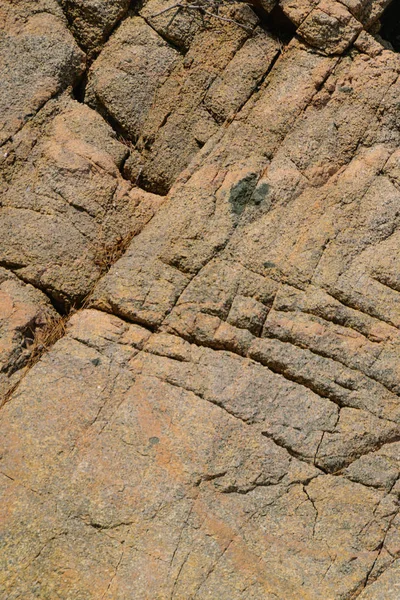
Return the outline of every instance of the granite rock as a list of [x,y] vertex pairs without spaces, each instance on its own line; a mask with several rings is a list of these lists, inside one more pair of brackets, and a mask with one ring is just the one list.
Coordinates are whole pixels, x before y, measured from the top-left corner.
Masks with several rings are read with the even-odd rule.
[[[225,2],[211,15],[215,5],[200,3],[201,9],[152,0],[136,5],[125,2],[43,1],[2,3],[7,34],[15,40],[5,51],[12,76],[4,87],[0,222],[0,490],[0,598],[7,600],[188,600],[396,600],[399,594],[400,526],[400,267],[398,255],[400,218],[399,55],[377,33],[387,0],[312,0],[244,3]],[[61,318],[63,327],[32,361],[39,334]],[[33,55],[26,50],[40,30]],[[84,56],[77,41],[90,57],[84,74]]]

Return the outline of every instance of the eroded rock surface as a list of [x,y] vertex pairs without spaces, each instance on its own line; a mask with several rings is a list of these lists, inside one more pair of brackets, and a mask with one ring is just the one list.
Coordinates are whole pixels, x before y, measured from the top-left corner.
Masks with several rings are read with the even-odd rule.
[[[54,35],[70,48],[65,67],[63,44],[54,55],[51,86],[41,69],[12,72],[22,91],[11,82],[4,110],[0,220],[0,388],[5,400],[0,411],[1,558],[0,599],[113,600],[195,599],[241,600],[397,600],[399,593],[400,535],[400,285],[399,281],[400,167],[398,115],[400,56],[377,33],[386,1],[313,0],[269,2],[222,5],[219,17],[155,0],[140,5],[72,0],[54,4],[6,3],[6,36],[25,36],[34,19],[44,19],[41,41]],[[58,310],[66,313],[61,338],[31,365],[29,359],[36,333],[54,320]],[[25,45],[13,39],[4,50],[8,60],[15,60],[12,44]],[[90,65],[83,77],[85,57],[72,36],[88,54]]]
[[0,16],[2,27],[0,34],[0,59],[2,78],[0,93],[0,145],[11,138],[48,100],[67,87],[75,84],[85,68],[85,56],[66,27],[66,20],[56,0],[23,1],[18,2],[2,0],[0,4]]
[[0,232],[3,242],[0,252],[0,264],[10,268],[24,280],[43,290],[59,302],[73,304],[88,294],[101,273],[112,249],[133,233],[137,224],[137,208],[141,200],[153,195],[132,189],[131,184],[122,178],[119,169],[128,153],[127,147],[118,141],[111,127],[93,110],[65,96],[59,100],[50,101],[35,118],[14,137],[3,158],[5,164],[2,203],[0,210]]
[[130,4],[130,0],[114,0],[110,3],[103,0],[61,0],[59,2],[64,10],[70,24],[72,31],[78,42],[88,53],[90,57],[100,51],[102,46],[112,31],[127,12]]
[[55,318],[57,314],[47,297],[41,292],[32,286],[21,281],[9,271],[0,267],[0,392],[2,400],[21,376],[21,370],[26,364],[31,354],[31,346],[34,340],[35,330],[44,327],[49,320]]
[[248,30],[238,24],[219,20],[205,29],[197,15],[182,13],[171,21],[171,14],[164,13],[157,17],[161,4],[151,1],[143,10],[143,16],[134,16],[126,19],[109,41],[89,71],[85,98],[89,104],[110,118],[136,146],[134,157],[138,160],[137,153],[141,155],[140,182],[151,191],[166,193],[176,178],[199,150],[219,130],[219,124],[229,117],[233,117],[246,101],[268,71],[278,52],[278,42],[257,26],[257,18],[248,7],[238,5],[237,18],[248,22]]

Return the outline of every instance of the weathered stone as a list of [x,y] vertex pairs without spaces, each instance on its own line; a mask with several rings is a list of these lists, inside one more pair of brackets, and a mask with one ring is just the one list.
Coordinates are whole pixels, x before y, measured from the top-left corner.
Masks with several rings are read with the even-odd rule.
[[141,18],[135,17],[126,20],[112,37],[103,51],[90,70],[86,99],[95,108],[104,108],[107,114],[119,123],[120,127],[134,139],[139,137],[147,115],[153,104],[155,92],[167,77],[180,55],[159,36]]
[[61,0],[61,5],[66,14],[73,33],[82,47],[91,54],[99,51],[114,27],[126,13],[130,4],[130,0],[113,0],[113,2],[106,2],[103,0]]
[[353,15],[366,26],[369,27],[380,17],[390,2],[390,0],[340,0],[341,3],[346,6]]
[[204,21],[200,12],[196,10],[183,9],[175,6],[176,2],[172,0],[165,2],[162,0],[148,0],[141,9],[140,14],[151,27],[163,38],[167,40],[172,44],[184,50],[188,50],[197,32],[201,30],[204,25]]
[[[277,382],[281,377],[227,353],[220,356],[228,369],[225,377],[214,363],[213,351],[192,346],[173,336],[161,337],[111,316],[91,310],[72,317],[68,335],[26,375],[17,395],[2,409],[2,469],[5,494],[15,494],[14,513],[7,521],[14,524],[14,537],[5,537],[7,561],[3,573],[3,593],[12,598],[16,589],[28,597],[52,595],[93,597],[100,592],[106,598],[188,596],[249,599],[248,586],[253,587],[252,597],[328,597],[334,589],[336,597],[362,585],[378,554],[377,549],[394,516],[388,504],[384,510],[384,492],[324,474],[294,458],[243,416],[219,398],[222,391],[228,399],[236,389],[240,406],[244,382],[256,389],[254,367]],[[31,525],[22,546],[18,544],[19,521],[28,512]],[[58,577],[59,561],[69,559],[70,577]],[[258,390],[267,398],[277,387],[260,383]],[[95,571],[89,577],[87,572],[97,556]],[[376,527],[369,527],[374,514],[380,520]],[[176,367],[184,367],[181,380]],[[162,360],[158,369],[152,358]],[[236,364],[236,376],[228,372]],[[215,382],[209,380],[214,368]],[[223,379],[231,386],[230,393]]]
[[115,134],[99,115],[87,107],[65,97],[60,101],[55,101],[44,109],[46,115],[41,115],[15,137],[13,145],[8,151],[14,162],[11,176],[6,183],[2,201],[0,229],[3,242],[0,252],[0,262],[15,271],[24,280],[45,291],[59,301],[71,304],[87,295],[109,260],[109,255],[116,251],[126,237],[136,232],[153,214],[139,205],[142,197],[154,196],[134,191],[130,194],[130,184],[122,179],[118,169],[128,152],[127,148],[116,140]]
[[57,314],[45,295],[28,284],[24,283],[7,270],[0,268],[0,397],[3,398],[12,386],[16,384],[21,374],[20,369],[28,362],[31,352],[31,345],[34,339],[35,329],[42,327]]
[[322,0],[301,24],[297,31],[298,33],[305,41],[329,54],[342,54],[355,39],[363,27],[344,7],[340,2],[333,2],[329,0]]
[[219,120],[232,118],[246,102],[266,74],[279,52],[279,46],[276,40],[267,35],[260,28],[254,37],[249,38],[235,55],[221,75],[214,80],[205,97],[205,105]]
[[75,84],[85,69],[85,56],[79,48],[68,30],[66,21],[56,0],[39,0],[35,2],[24,1],[16,3],[4,1],[0,3],[0,17],[3,27],[0,39],[0,59],[2,66],[2,83],[0,93],[0,145],[4,144],[11,137],[52,97],[67,87]]
[[[213,4],[184,7],[153,0],[133,9],[116,29],[128,3],[64,1],[72,32],[95,59],[79,88],[90,108],[64,92],[51,100],[52,93],[3,139],[0,223],[0,388],[9,392],[0,410],[1,599],[125,600],[130,599],[307,600],[396,599],[400,545],[400,322],[399,203],[400,199],[399,56],[375,35],[386,0],[254,2],[254,11],[242,3],[223,3],[218,17]],[[42,290],[47,292],[61,309],[78,302],[84,306],[64,318],[67,327],[40,358],[29,361],[34,330],[56,314]],[[3,9],[19,32],[32,17],[33,4],[12,2]],[[72,40],[58,6],[42,0],[35,18],[56,19],[66,39]],[[79,80],[78,51],[72,41],[68,77],[60,78],[57,93]],[[41,71],[29,79],[35,91],[44,83]],[[25,98],[29,99],[26,81],[17,73]]]
[[[152,28],[140,17],[127,18],[113,36],[91,68],[85,98],[88,103],[113,119],[128,138],[136,142],[136,148],[142,155],[143,164],[140,169],[139,182],[151,191],[166,193],[176,178],[199,150],[218,131],[218,123],[237,112],[249,97],[268,70],[278,51],[277,42],[260,29],[254,39],[249,37],[258,20],[249,8],[239,4],[239,9],[247,15],[251,28],[247,31],[235,23],[211,20],[207,28],[199,27],[198,16],[179,8],[176,19],[166,11],[156,18],[159,4],[149,3],[142,11]],[[189,45],[184,56],[164,40],[164,37],[181,46]],[[166,32],[162,24],[166,19],[169,24]],[[188,24],[189,30],[180,31],[184,24]]]
[[363,456],[351,464],[344,472],[348,478],[368,486],[380,488],[392,489],[394,484],[399,477],[398,467],[395,462],[385,457],[378,454],[372,454],[368,456]]
[[371,584],[359,597],[360,600],[386,600],[386,598],[396,597],[400,592],[400,566],[398,561],[395,561],[393,565],[389,567],[387,571],[382,574],[377,581]]

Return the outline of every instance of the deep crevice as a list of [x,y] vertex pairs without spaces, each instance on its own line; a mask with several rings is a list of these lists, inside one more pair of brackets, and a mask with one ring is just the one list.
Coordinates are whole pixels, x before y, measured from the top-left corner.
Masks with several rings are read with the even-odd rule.
[[61,316],[65,316],[69,311],[71,307],[71,303],[67,301],[60,298],[54,297],[51,293],[47,288],[36,284],[28,279],[21,276],[18,271],[18,270],[27,266],[23,264],[14,263],[6,261],[0,261],[0,266],[14,275],[20,281],[25,284],[30,285],[34,288],[38,290],[45,295],[57,313]]
[[264,10],[257,5],[252,5],[252,8],[260,20],[259,26],[281,42],[283,45],[287,45],[295,35],[297,28],[295,24],[285,15],[278,3],[269,14],[266,14]]
[[88,71],[86,70],[83,74],[80,79],[74,87],[72,91],[72,98],[76,100],[78,102],[83,104],[85,103],[84,99],[85,99],[86,88],[88,79]]
[[[60,296],[59,292],[54,291],[55,296],[52,296],[49,290],[42,288],[23,278],[17,273],[8,268],[19,280],[41,291],[47,298],[57,313],[56,317],[48,319],[42,326],[38,324],[34,327],[28,325],[26,329],[27,340],[31,341],[30,347],[32,351],[26,358],[23,364],[13,371],[10,371],[10,375],[17,371],[21,371],[21,377],[6,392],[3,398],[0,398],[0,409],[8,402],[24,378],[45,353],[49,351],[55,343],[65,335],[67,324],[70,318],[78,311],[89,307],[91,298],[94,290],[98,282],[108,271],[111,267],[120,257],[118,253],[119,248],[117,248],[117,254],[114,260],[107,265],[107,267],[100,272],[99,276],[90,289],[85,295],[78,296],[73,299]],[[134,233],[121,242],[128,244],[135,234]]]
[[393,0],[385,10],[380,20],[381,22],[381,27],[379,33],[382,38],[391,44],[395,52],[400,52],[400,4],[399,0]]
[[[277,39],[281,45],[288,43],[295,33],[296,29],[295,25],[286,17],[281,8],[277,5],[268,15],[262,8],[251,3],[251,7],[259,18],[259,26]],[[163,196],[169,193],[171,185],[158,176],[155,182],[153,177],[146,173],[142,167],[133,183],[143,190]],[[138,144],[139,138],[133,136],[128,132],[124,128],[102,103],[98,103],[93,109],[99,113],[119,137],[133,147]],[[95,58],[91,57],[88,61],[86,72],[82,76],[74,89],[74,98],[79,102],[84,103],[88,76],[88,69]],[[161,31],[152,25],[146,17],[142,16],[143,20],[164,40],[181,54],[184,55],[188,51],[178,46]],[[123,21],[135,14],[140,14],[141,5],[131,6],[130,9],[113,28],[108,37],[121,25]],[[258,89],[272,69],[280,54],[279,49],[277,54],[266,72],[256,84],[249,97]],[[204,144],[198,142],[199,151]],[[120,171],[123,176],[123,164]],[[254,34],[256,29],[254,29],[250,36]],[[132,181],[129,177],[123,177]]]

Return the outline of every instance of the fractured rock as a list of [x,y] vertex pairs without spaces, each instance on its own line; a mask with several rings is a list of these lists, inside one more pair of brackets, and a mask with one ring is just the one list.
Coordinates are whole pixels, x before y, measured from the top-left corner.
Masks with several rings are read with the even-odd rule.
[[12,136],[51,98],[64,89],[77,83],[85,68],[85,55],[79,48],[68,29],[66,20],[56,0],[40,0],[36,2],[23,1],[16,3],[4,1],[0,2],[0,17],[3,27],[0,39],[0,58],[2,66],[2,83],[0,93],[0,146]]
[[[400,59],[376,34],[387,0],[314,0],[263,2],[269,21],[238,2],[221,7],[220,18],[155,0],[133,8],[101,46],[122,15],[125,3],[64,2],[74,34],[95,58],[88,73],[84,106],[66,92],[46,102],[3,146],[0,221],[0,335],[1,387],[12,390],[0,411],[1,562],[0,598],[114,600],[139,599],[303,600],[397,599],[400,552],[400,299],[399,260],[400,142],[398,111]],[[65,334],[37,360],[29,362],[31,334],[53,310],[43,289],[58,307],[81,302],[84,307],[67,316]],[[287,26],[292,41],[280,42],[279,22]],[[58,6],[53,14],[50,1],[40,5],[66,25]]]
[[61,0],[61,5],[66,14],[71,26],[72,32],[82,47],[91,55],[96,52],[98,52],[113,29],[126,13],[130,4],[130,0],[113,0],[113,2],[106,2],[103,0]]
[[[176,20],[167,15],[171,25],[166,33],[156,17],[151,20],[151,14],[157,14],[157,6],[150,2],[143,11],[152,27],[139,17],[127,18],[110,40],[90,70],[85,98],[87,102],[112,120],[136,146],[142,155],[143,163],[140,174],[140,181],[148,190],[166,193],[177,176],[204,144],[218,131],[218,124],[238,111],[264,77],[277,55],[279,47],[277,41],[261,29],[257,29],[255,37],[235,23],[214,22],[207,28],[200,28],[195,16],[179,12]],[[187,36],[179,29],[182,18],[194,31],[184,55],[164,40],[165,36],[175,43],[187,44]],[[257,19],[248,6],[250,27],[255,28]]]
[[141,201],[154,196],[134,191],[130,196],[131,185],[121,177],[119,170],[129,150],[116,139],[116,135],[99,114],[65,96],[62,100],[49,103],[42,114],[16,136],[13,145],[9,150],[9,159],[16,163],[5,168],[6,179],[1,209],[0,229],[3,242],[0,254],[1,263],[15,272],[24,280],[45,291],[58,301],[72,305],[87,295],[109,260],[109,254],[138,229],[138,221],[144,224],[146,220],[137,208]]
[[[36,593],[43,598],[48,591],[66,597],[83,592],[90,598],[100,593],[106,598],[187,596],[231,598],[294,597],[312,598],[337,597],[362,584],[378,555],[377,546],[391,528],[395,507],[394,498],[386,499],[384,491],[326,474],[296,458],[222,404],[217,395],[224,389],[219,366],[208,363],[205,377],[201,366],[208,353],[212,362],[213,351],[192,346],[175,337],[160,339],[145,329],[91,309],[73,317],[68,334],[26,375],[17,395],[2,410],[2,467],[4,491],[18,499],[7,522],[14,524],[14,538],[5,536],[8,564],[4,572],[3,593],[10,595],[17,588],[28,598]],[[27,511],[34,526],[25,531],[25,540],[18,546],[19,518]],[[70,563],[70,577],[59,578],[56,567],[61,556]],[[174,380],[175,364],[187,366],[189,379]],[[232,386],[251,385],[255,376],[247,370]],[[161,350],[166,369],[155,371],[149,359],[160,357]],[[277,394],[274,384],[260,387],[266,400]],[[233,364],[244,360],[223,352],[220,359]],[[216,382],[208,392],[205,388],[213,375]],[[266,378],[281,379],[264,368]],[[86,570],[97,563],[90,579]]]

